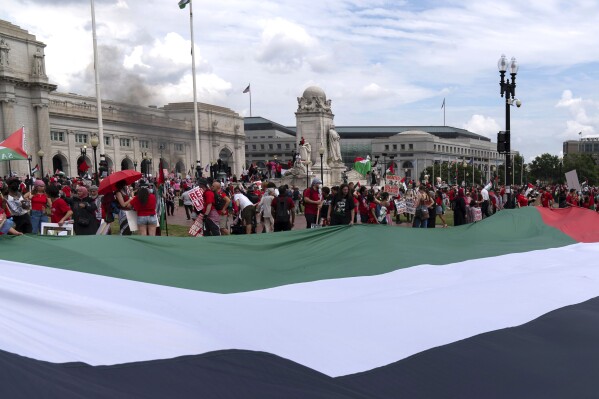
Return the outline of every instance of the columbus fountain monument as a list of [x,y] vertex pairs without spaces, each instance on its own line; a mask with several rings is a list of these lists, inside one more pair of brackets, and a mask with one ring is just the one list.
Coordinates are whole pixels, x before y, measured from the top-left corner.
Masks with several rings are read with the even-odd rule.
[[342,160],[340,146],[340,137],[334,126],[334,117],[331,106],[331,100],[326,98],[326,94],[320,87],[310,86],[304,92],[302,96],[298,98],[298,108],[296,112],[296,145],[298,152],[294,161],[294,167],[287,172],[283,179],[284,183],[301,186],[305,185],[315,177],[320,177],[322,169],[323,175],[323,184],[328,186],[340,184],[343,180],[342,175],[346,168]]

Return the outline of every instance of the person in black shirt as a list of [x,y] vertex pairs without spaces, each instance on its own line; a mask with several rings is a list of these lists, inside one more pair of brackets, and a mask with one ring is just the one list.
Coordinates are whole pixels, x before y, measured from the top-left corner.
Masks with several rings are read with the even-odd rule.
[[330,221],[330,225],[352,225],[353,223],[355,212],[353,197],[349,192],[349,186],[346,184],[342,184],[337,195],[332,198],[331,204],[329,207],[327,220]]

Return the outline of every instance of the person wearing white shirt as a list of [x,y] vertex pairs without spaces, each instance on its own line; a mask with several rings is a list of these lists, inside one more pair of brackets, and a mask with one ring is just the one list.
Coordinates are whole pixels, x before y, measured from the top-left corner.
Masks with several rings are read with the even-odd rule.
[[249,199],[245,195],[241,193],[240,187],[235,187],[233,199],[240,210],[241,218],[246,228],[246,234],[251,234],[252,230],[252,224],[253,218],[255,214],[255,207]]
[[490,216],[489,211],[489,194],[488,190],[492,187],[492,183],[488,183],[481,191],[482,200],[481,209],[483,218]]

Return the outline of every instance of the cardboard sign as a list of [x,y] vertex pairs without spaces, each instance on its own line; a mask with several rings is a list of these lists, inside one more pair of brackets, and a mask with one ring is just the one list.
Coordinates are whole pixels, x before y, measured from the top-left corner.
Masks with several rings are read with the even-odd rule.
[[401,214],[402,213],[406,213],[406,204],[405,200],[395,200],[394,203],[395,201],[396,212]]
[[481,221],[482,219],[482,212],[480,208],[472,208],[472,211],[473,221]]
[[204,215],[202,214],[198,214],[195,221],[190,228],[188,232],[189,235],[195,237],[202,236],[203,234],[203,221]]
[[384,191],[392,195],[399,195],[399,186],[397,185],[385,185],[384,187]]
[[577,190],[575,191],[581,191],[581,187],[579,181],[576,170],[568,171],[565,175],[568,187],[568,188],[572,189],[573,188]]
[[406,198],[405,202],[406,208],[405,214],[406,213],[414,215],[416,214],[416,208],[415,206],[416,200],[411,198]]
[[47,223],[43,222],[45,223],[41,223],[41,235],[60,236],[73,236],[73,225],[69,223],[65,223],[61,226],[57,223]]
[[195,187],[195,188],[189,191],[189,197],[192,202],[192,206],[199,212],[204,209],[203,192],[205,191],[199,187]]

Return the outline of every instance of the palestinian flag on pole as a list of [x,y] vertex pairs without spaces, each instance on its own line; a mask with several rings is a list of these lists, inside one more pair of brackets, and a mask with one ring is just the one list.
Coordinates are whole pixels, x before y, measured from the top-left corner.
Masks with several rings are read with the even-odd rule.
[[369,158],[365,158],[357,157],[354,160],[354,169],[359,173],[362,175],[366,175],[371,169],[371,162]]
[[25,140],[24,127],[23,127],[14,132],[6,139],[0,143],[0,161],[27,160],[27,154],[24,149],[25,145]]
[[[80,236],[76,237],[20,236],[0,240],[0,321],[0,398],[60,397],[219,398],[549,398],[594,397],[597,392],[597,360],[599,356],[599,234],[597,213],[577,208],[554,210],[530,207],[503,211],[478,223],[447,229],[410,229],[373,225],[338,226],[268,235],[209,237],[203,240],[167,237]],[[306,248],[314,249],[315,256],[306,256]]]

